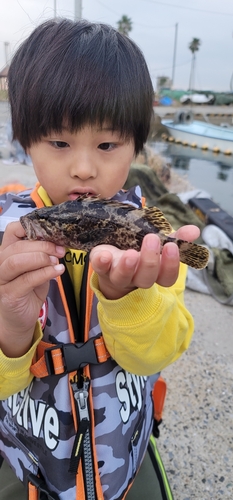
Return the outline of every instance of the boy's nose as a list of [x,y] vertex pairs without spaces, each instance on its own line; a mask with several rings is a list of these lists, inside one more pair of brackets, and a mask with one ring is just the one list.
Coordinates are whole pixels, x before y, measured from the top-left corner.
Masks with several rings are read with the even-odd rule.
[[93,161],[89,155],[77,155],[73,160],[71,171],[72,178],[73,177],[77,177],[83,180],[85,180],[96,176],[96,169]]

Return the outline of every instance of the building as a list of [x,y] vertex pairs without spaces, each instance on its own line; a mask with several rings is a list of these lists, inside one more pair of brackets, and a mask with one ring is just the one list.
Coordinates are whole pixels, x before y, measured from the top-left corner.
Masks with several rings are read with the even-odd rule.
[[0,90],[7,90],[7,79],[9,67],[9,65],[6,65],[0,72]]

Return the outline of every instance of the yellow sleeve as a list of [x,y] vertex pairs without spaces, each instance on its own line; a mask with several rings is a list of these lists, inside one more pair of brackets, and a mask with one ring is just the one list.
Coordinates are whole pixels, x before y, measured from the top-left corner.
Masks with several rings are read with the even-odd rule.
[[42,332],[40,327],[39,322],[37,322],[35,330],[33,339],[33,343],[29,351],[23,356],[19,358],[9,358],[5,356],[0,348],[0,400],[3,400],[23,389],[28,386],[31,381],[33,377],[30,371],[30,367],[38,344],[42,337]]
[[176,360],[189,347],[194,328],[193,318],[184,305],[184,294],[187,266],[181,263],[179,276],[176,282],[172,287],[167,288],[154,284],[150,289],[137,289],[120,299],[116,300],[107,300],[98,288],[98,276],[94,272],[91,279],[91,286],[98,299],[98,318],[107,348],[110,354],[121,367],[132,373],[140,375],[151,375],[157,373]]

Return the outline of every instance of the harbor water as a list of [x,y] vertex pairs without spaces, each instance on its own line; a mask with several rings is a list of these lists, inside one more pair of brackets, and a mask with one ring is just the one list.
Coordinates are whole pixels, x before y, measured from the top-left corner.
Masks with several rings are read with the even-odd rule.
[[213,200],[224,210],[233,216],[233,156],[216,153],[199,149],[162,141],[149,144],[154,152],[160,154],[178,175],[187,179],[194,189],[199,189],[207,192]]

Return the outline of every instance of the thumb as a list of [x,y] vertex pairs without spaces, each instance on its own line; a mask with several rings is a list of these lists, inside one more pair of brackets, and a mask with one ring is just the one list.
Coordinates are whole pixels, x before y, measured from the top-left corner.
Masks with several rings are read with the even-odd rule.
[[19,240],[23,239],[26,235],[26,234],[20,222],[16,221],[17,222],[11,222],[7,225],[3,236],[1,248],[3,249],[16,242]]

